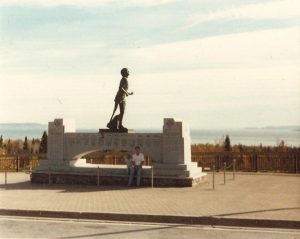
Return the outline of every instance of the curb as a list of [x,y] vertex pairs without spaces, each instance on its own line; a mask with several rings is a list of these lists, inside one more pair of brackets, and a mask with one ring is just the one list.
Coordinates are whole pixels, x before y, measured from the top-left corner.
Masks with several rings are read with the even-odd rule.
[[232,218],[228,218],[209,216],[200,217],[190,216],[157,215],[137,214],[129,214],[107,213],[79,212],[57,211],[29,210],[7,209],[0,209],[0,215],[5,216],[14,216],[37,217],[59,218],[78,219],[98,220],[117,221],[142,222],[159,223],[172,223],[177,224],[200,225],[223,226],[245,227],[268,228],[296,229],[300,229],[300,221],[279,220],[261,219],[252,219]]

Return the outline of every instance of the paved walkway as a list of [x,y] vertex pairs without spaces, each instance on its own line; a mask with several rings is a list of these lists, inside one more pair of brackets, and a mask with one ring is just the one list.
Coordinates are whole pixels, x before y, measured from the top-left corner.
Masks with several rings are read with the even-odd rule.
[[69,185],[47,185],[31,184],[29,180],[30,175],[23,173],[8,173],[7,185],[4,184],[4,173],[0,172],[0,209],[40,210],[78,212],[112,213],[131,214],[158,215],[183,216],[195,216],[199,217],[211,216],[225,218],[237,218],[277,220],[300,221],[300,175],[290,175],[258,174],[237,174],[234,182],[232,179],[232,174],[228,173],[226,185],[223,184],[223,173],[216,174],[216,180],[215,190],[212,190],[212,175],[208,174],[207,181],[192,188],[136,188],[101,186]]

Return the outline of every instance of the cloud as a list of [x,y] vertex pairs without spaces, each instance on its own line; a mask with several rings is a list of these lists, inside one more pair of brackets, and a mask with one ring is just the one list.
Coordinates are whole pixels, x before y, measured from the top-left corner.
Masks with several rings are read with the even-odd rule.
[[7,5],[12,5],[16,6],[21,5],[35,5],[45,7],[52,7],[64,5],[70,6],[85,7],[93,7],[109,5],[110,4],[120,6],[120,7],[137,6],[145,7],[150,6],[162,5],[174,2],[179,0],[142,0],[144,1],[136,0],[125,0],[127,1],[119,0],[3,0],[0,2],[0,6]]
[[15,6],[22,5],[35,5],[45,7],[52,7],[62,5],[66,5],[85,6],[90,6],[103,5],[108,3],[112,1],[110,0],[84,0],[86,1],[80,0],[4,0],[0,2],[0,5],[11,5]]
[[300,1],[296,0],[279,0],[281,1],[265,2],[267,3],[250,4],[238,7],[231,7],[210,12],[206,13],[200,13],[191,15],[188,19],[188,26],[194,26],[203,23],[212,21],[223,20],[251,19],[272,19],[298,17],[300,16]]
[[144,1],[138,0],[128,0],[126,4],[128,5],[132,5],[149,6],[162,5],[175,2],[179,0],[142,0]]
[[250,68],[269,67],[275,67],[279,65],[299,65],[300,57],[300,33],[298,28],[281,28],[279,29],[265,30],[243,33],[224,35],[193,40],[164,44],[133,50],[130,53],[134,62],[141,62],[141,64],[153,67],[170,66],[174,69],[213,68],[235,68],[246,67]]
[[54,46],[47,48],[42,49],[37,52],[38,55],[42,57],[53,58],[59,59],[66,58],[70,58],[86,56],[90,56],[95,54],[95,52],[98,52],[104,49],[104,43],[93,43],[95,44],[88,43],[90,44],[66,45],[59,47],[54,47]]
[[32,67],[36,68],[39,64],[48,65],[48,67],[50,63],[55,64],[63,64],[67,60],[77,60],[83,57],[92,57],[105,51],[105,44],[102,42],[76,42],[76,41],[63,44],[59,42],[21,40],[23,41],[15,41],[11,44],[0,44],[0,63],[3,72],[5,68],[15,67],[19,67],[23,68]]

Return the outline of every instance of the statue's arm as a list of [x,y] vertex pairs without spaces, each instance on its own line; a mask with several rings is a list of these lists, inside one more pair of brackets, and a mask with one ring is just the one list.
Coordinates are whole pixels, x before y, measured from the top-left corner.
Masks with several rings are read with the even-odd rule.
[[122,86],[121,89],[127,96],[129,95],[133,95],[133,92],[130,92],[126,91]]

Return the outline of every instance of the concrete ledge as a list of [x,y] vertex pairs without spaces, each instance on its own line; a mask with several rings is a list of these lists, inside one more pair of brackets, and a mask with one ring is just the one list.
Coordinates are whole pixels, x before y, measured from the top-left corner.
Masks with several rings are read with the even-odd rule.
[[32,210],[3,209],[0,209],[0,215],[5,216],[14,216],[37,217],[59,218],[80,219],[99,220],[118,221],[141,222],[164,223],[186,224],[193,225],[200,225],[223,226],[246,227],[274,228],[293,229],[300,229],[300,221],[277,220],[259,219],[226,218],[210,216],[206,217],[187,216],[157,215],[135,214],[102,213],[82,212],[54,211]]
[[[54,172],[50,174],[45,172],[32,172],[31,177],[31,183],[49,184],[49,177],[51,184],[74,184],[93,185],[97,185],[98,181],[98,176],[94,174],[86,174],[59,172]],[[171,177],[159,177],[155,176],[153,180],[155,187],[190,187],[201,182],[205,180],[206,174],[202,174],[204,175],[196,178],[186,177],[179,178]],[[126,186],[128,183],[128,175],[99,175],[99,185],[109,185]],[[141,176],[141,186],[151,186],[152,178],[148,176]]]

